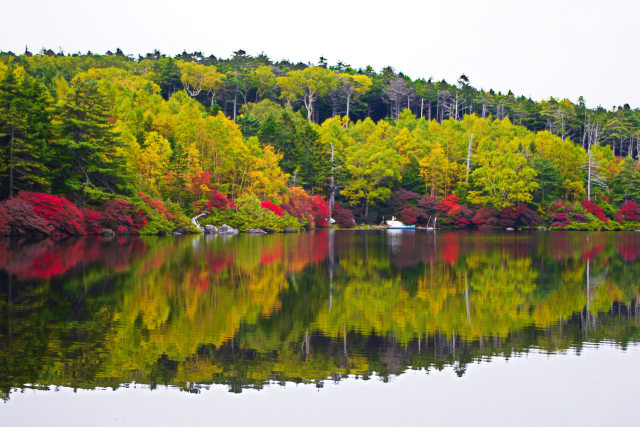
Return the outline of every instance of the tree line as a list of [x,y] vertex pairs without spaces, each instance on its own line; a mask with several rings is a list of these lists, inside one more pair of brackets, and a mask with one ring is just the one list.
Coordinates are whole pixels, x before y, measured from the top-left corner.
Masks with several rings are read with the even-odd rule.
[[[625,105],[609,110],[552,98],[538,102],[524,97],[475,89],[464,74],[455,82],[412,79],[388,66],[378,73],[370,67],[355,69],[344,63],[330,64],[322,57],[317,65],[270,60],[266,55],[250,56],[240,49],[228,60],[195,52],[169,57],[157,51],[133,59],[121,51],[67,55],[43,49],[39,54],[0,53],[0,199],[12,198],[21,190],[58,194],[78,205],[99,208],[115,196],[139,202],[141,193],[165,202],[172,214],[189,214],[221,206],[216,200],[227,197],[231,202],[249,193],[259,201],[286,206],[294,188],[301,188],[309,198],[315,195],[327,198],[331,215],[345,217],[344,226],[358,222],[378,223],[384,216],[399,215],[407,222],[420,224],[438,216],[451,226],[498,224],[501,217],[527,216],[509,224],[519,226],[547,221],[563,228],[573,223],[637,222],[640,209],[636,204],[640,179],[640,112]],[[299,207],[289,205],[286,213],[307,226]],[[219,220],[239,221],[226,206]],[[556,214],[566,214],[568,221],[559,221]]]

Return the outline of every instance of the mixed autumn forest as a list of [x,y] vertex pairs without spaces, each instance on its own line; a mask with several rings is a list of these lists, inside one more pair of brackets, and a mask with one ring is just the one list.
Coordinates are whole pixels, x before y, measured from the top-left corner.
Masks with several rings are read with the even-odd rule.
[[547,99],[538,102],[518,95],[476,89],[465,74],[455,82],[412,79],[388,66],[378,72],[369,67],[357,70],[341,62],[331,65],[322,57],[317,65],[270,60],[266,55],[251,56],[240,50],[227,59],[186,52],[172,58],[157,51],[135,58],[118,50],[104,54],[65,54],[43,49],[39,54],[0,53],[0,234],[96,234],[106,227],[122,233],[163,233],[191,227],[189,217],[208,211],[205,223],[278,231],[327,226],[330,215],[341,227],[379,223],[383,217],[397,216],[407,224],[427,225],[437,216],[440,226],[454,228],[528,228],[541,225],[562,229],[640,229],[640,110],[628,106],[586,108],[585,100]]

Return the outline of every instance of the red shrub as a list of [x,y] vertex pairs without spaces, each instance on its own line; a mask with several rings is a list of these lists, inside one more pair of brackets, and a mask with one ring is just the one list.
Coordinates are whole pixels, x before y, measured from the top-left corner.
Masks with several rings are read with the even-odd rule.
[[451,225],[455,228],[466,228],[471,223],[471,219],[473,216],[473,211],[466,206],[458,203],[459,198],[454,195],[449,195],[443,199],[443,200],[438,206],[438,210],[443,213],[442,223]]
[[32,206],[24,200],[16,197],[4,201],[4,203],[10,234],[15,235],[49,235],[53,233],[54,228],[49,222],[38,215],[34,211]]
[[586,214],[576,213],[574,213],[572,218],[573,222],[580,223],[584,223],[589,222],[589,219]]
[[608,222],[609,219],[606,216],[603,211],[601,207],[600,207],[593,201],[588,200],[584,200],[582,204],[583,208],[588,212],[594,215],[604,222]]
[[621,207],[615,215],[616,221],[621,222],[631,221],[634,222],[640,222],[640,204],[635,203],[630,201],[625,201]]
[[499,227],[509,227],[532,226],[540,222],[540,219],[536,212],[530,209],[526,204],[519,202],[515,206],[503,208],[500,213],[498,220]]
[[418,201],[418,206],[422,207],[425,212],[429,215],[431,215],[435,214],[438,210],[438,205],[437,198],[435,197],[429,196],[425,196]]
[[229,209],[237,209],[237,206],[223,193],[219,192],[215,190],[210,190],[205,194],[207,199],[202,199],[194,204],[198,209],[202,211],[208,211],[210,212],[216,209],[226,210]]
[[143,211],[139,208],[126,200],[119,199],[107,201],[102,217],[102,226],[113,229],[118,234],[138,234],[142,228],[146,225],[146,219]]
[[481,229],[493,229],[498,228],[498,219],[497,217],[499,213],[496,209],[487,206],[480,209],[474,216],[472,221],[474,225]]
[[355,226],[356,224],[353,213],[350,209],[344,209],[340,204],[336,204],[333,209],[332,217],[341,228],[350,228]]
[[75,235],[81,235],[85,234],[83,216],[79,209],[65,198],[41,193],[35,193],[26,191],[22,191],[15,198],[23,201],[32,206],[33,212],[52,225],[52,234]]
[[9,219],[7,211],[3,204],[0,204],[0,236],[6,236],[10,234],[10,230]]
[[558,212],[554,214],[553,214],[551,218],[551,226],[554,227],[562,227],[567,226],[571,222],[567,213],[563,212]]
[[174,220],[175,216],[170,213],[166,207],[163,201],[159,199],[152,199],[147,195],[141,192],[136,193],[148,207],[158,212],[163,215],[166,219],[170,220]]
[[402,188],[392,194],[389,199],[387,203],[394,212],[398,212],[416,204],[420,196],[418,194],[407,190]]
[[268,199],[267,201],[261,202],[260,206],[264,209],[270,210],[278,216],[281,217],[284,215],[285,211],[283,208],[277,205]]
[[399,212],[399,218],[403,223],[411,225],[416,223],[422,220],[426,220],[425,213],[423,209],[419,207],[415,206],[410,206],[403,209]]
[[328,227],[329,225],[328,219],[330,215],[329,210],[329,206],[327,201],[319,195],[315,195],[311,197],[311,206],[314,219],[316,227],[323,228]]
[[[282,204],[281,208],[291,215],[298,219],[299,223],[305,223],[307,228],[315,228],[315,222],[313,209],[310,197],[302,187],[291,187],[289,190],[289,198],[288,202]],[[266,207],[261,204],[264,209]]]
[[80,208],[80,210],[83,215],[85,232],[93,235],[100,234],[102,228],[102,224],[103,220],[101,212],[92,209],[86,208]]

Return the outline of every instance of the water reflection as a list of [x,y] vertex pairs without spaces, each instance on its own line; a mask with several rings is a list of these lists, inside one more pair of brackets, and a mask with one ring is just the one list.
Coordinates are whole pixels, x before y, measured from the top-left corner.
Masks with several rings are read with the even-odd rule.
[[232,392],[280,381],[312,382],[318,385],[353,374],[365,379],[375,373],[384,379],[410,368],[440,369],[452,365],[461,376],[469,363],[498,355],[513,356],[535,349],[552,352],[608,341],[622,348],[639,340],[640,312],[638,305],[640,236],[630,233],[461,233],[323,231],[308,234],[222,237],[128,238],[106,241],[94,238],[32,242],[0,241],[0,386],[5,399],[12,390],[29,384],[66,386],[76,388],[115,387],[132,382],[175,385],[191,392],[208,383],[228,384]]

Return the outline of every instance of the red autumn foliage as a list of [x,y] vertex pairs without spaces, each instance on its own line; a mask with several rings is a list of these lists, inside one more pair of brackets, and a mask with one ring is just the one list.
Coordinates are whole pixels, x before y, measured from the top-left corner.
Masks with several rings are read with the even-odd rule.
[[141,192],[136,193],[148,207],[158,212],[163,215],[166,219],[170,220],[174,220],[175,216],[170,213],[166,207],[163,201],[159,199],[153,199],[147,195]]
[[144,213],[141,209],[130,202],[122,199],[109,200],[105,205],[105,209],[102,214],[102,225],[113,230],[117,234],[138,234],[142,228],[146,225],[146,219]]
[[604,213],[601,207],[597,205],[594,201],[588,200],[584,200],[582,204],[583,208],[588,212],[594,215],[604,222],[608,222],[609,220]]
[[481,229],[493,229],[498,228],[498,211],[494,208],[486,206],[478,210],[474,216],[472,221],[474,225]]
[[267,201],[265,201],[261,202],[260,206],[264,209],[270,210],[271,211],[278,216],[281,217],[284,215],[285,211],[283,208],[277,205],[268,199]]
[[387,204],[391,208],[393,213],[405,224],[419,224],[424,225],[429,222],[429,218],[434,216],[437,211],[438,203],[436,197],[426,196],[421,198],[417,193],[401,188],[392,194]]
[[571,222],[567,213],[563,212],[557,212],[551,216],[551,224],[549,224],[553,227],[562,227],[567,226]]
[[501,227],[518,227],[522,226],[529,227],[535,225],[540,222],[540,219],[536,212],[530,209],[526,204],[520,202],[511,207],[506,207],[501,210],[497,223]]
[[201,172],[201,173],[192,178],[190,183],[189,188],[193,194],[194,199],[198,200],[206,198],[206,193],[211,189],[212,185],[210,179],[212,175],[208,172]]
[[442,212],[441,222],[445,224],[451,225],[455,228],[466,228],[471,222],[474,212],[465,205],[458,203],[459,198],[454,195],[449,195],[444,198],[442,202],[438,206],[438,211]]
[[101,212],[92,209],[86,208],[80,208],[80,210],[83,215],[85,232],[88,234],[93,235],[100,234],[102,228],[102,224],[103,220]]
[[426,220],[425,213],[423,209],[417,206],[410,206],[401,210],[398,215],[399,219],[404,223],[410,225],[414,224],[422,220]]
[[200,174],[193,178],[190,184],[190,189],[193,194],[196,201],[195,206],[201,211],[207,211],[211,212],[215,209],[227,210],[228,209],[237,209],[237,207],[230,198],[228,198],[226,194],[211,188],[212,184],[210,180],[211,176],[210,172],[201,172]]
[[51,234],[72,235],[80,235],[85,234],[83,216],[79,209],[65,198],[47,194],[22,191],[14,199],[20,200],[30,205],[34,213],[51,225],[52,229]]
[[435,214],[438,210],[438,202],[436,197],[430,196],[423,196],[418,202],[418,206],[422,207],[427,215],[431,215]]
[[589,222],[589,219],[586,214],[578,213],[574,213],[572,218],[573,222],[580,223],[584,223]]
[[356,225],[355,219],[352,211],[348,209],[343,208],[340,204],[336,204],[333,209],[332,218],[335,220],[339,227],[344,228],[350,228]]
[[13,235],[22,235],[45,236],[53,233],[53,227],[49,222],[38,215],[34,211],[32,206],[24,200],[16,197],[4,201],[4,206],[6,213],[8,226],[10,231],[9,233]]
[[237,207],[232,200],[227,197],[226,194],[219,192],[215,190],[209,190],[206,194],[206,199],[196,202],[196,207],[202,211],[208,211],[210,212],[216,209],[226,210],[229,209],[237,209]]
[[412,206],[416,205],[418,200],[420,197],[417,193],[401,188],[391,195],[387,203],[394,213],[396,213]]
[[631,221],[632,222],[640,222],[640,204],[635,203],[630,201],[625,201],[621,207],[615,215],[616,221],[621,222]]
[[329,205],[327,201],[319,195],[312,195],[311,198],[311,205],[314,219],[316,227],[321,228],[325,228],[329,226],[328,219],[330,215],[329,210]]
[[10,234],[10,230],[9,219],[7,211],[3,204],[0,204],[0,236],[6,236]]
[[[301,187],[291,187],[289,190],[289,198],[288,202],[282,204],[281,208],[291,215],[298,219],[299,223],[305,223],[305,227],[310,229],[315,227],[315,221],[311,199],[307,192]],[[262,208],[266,207],[261,204]]]

